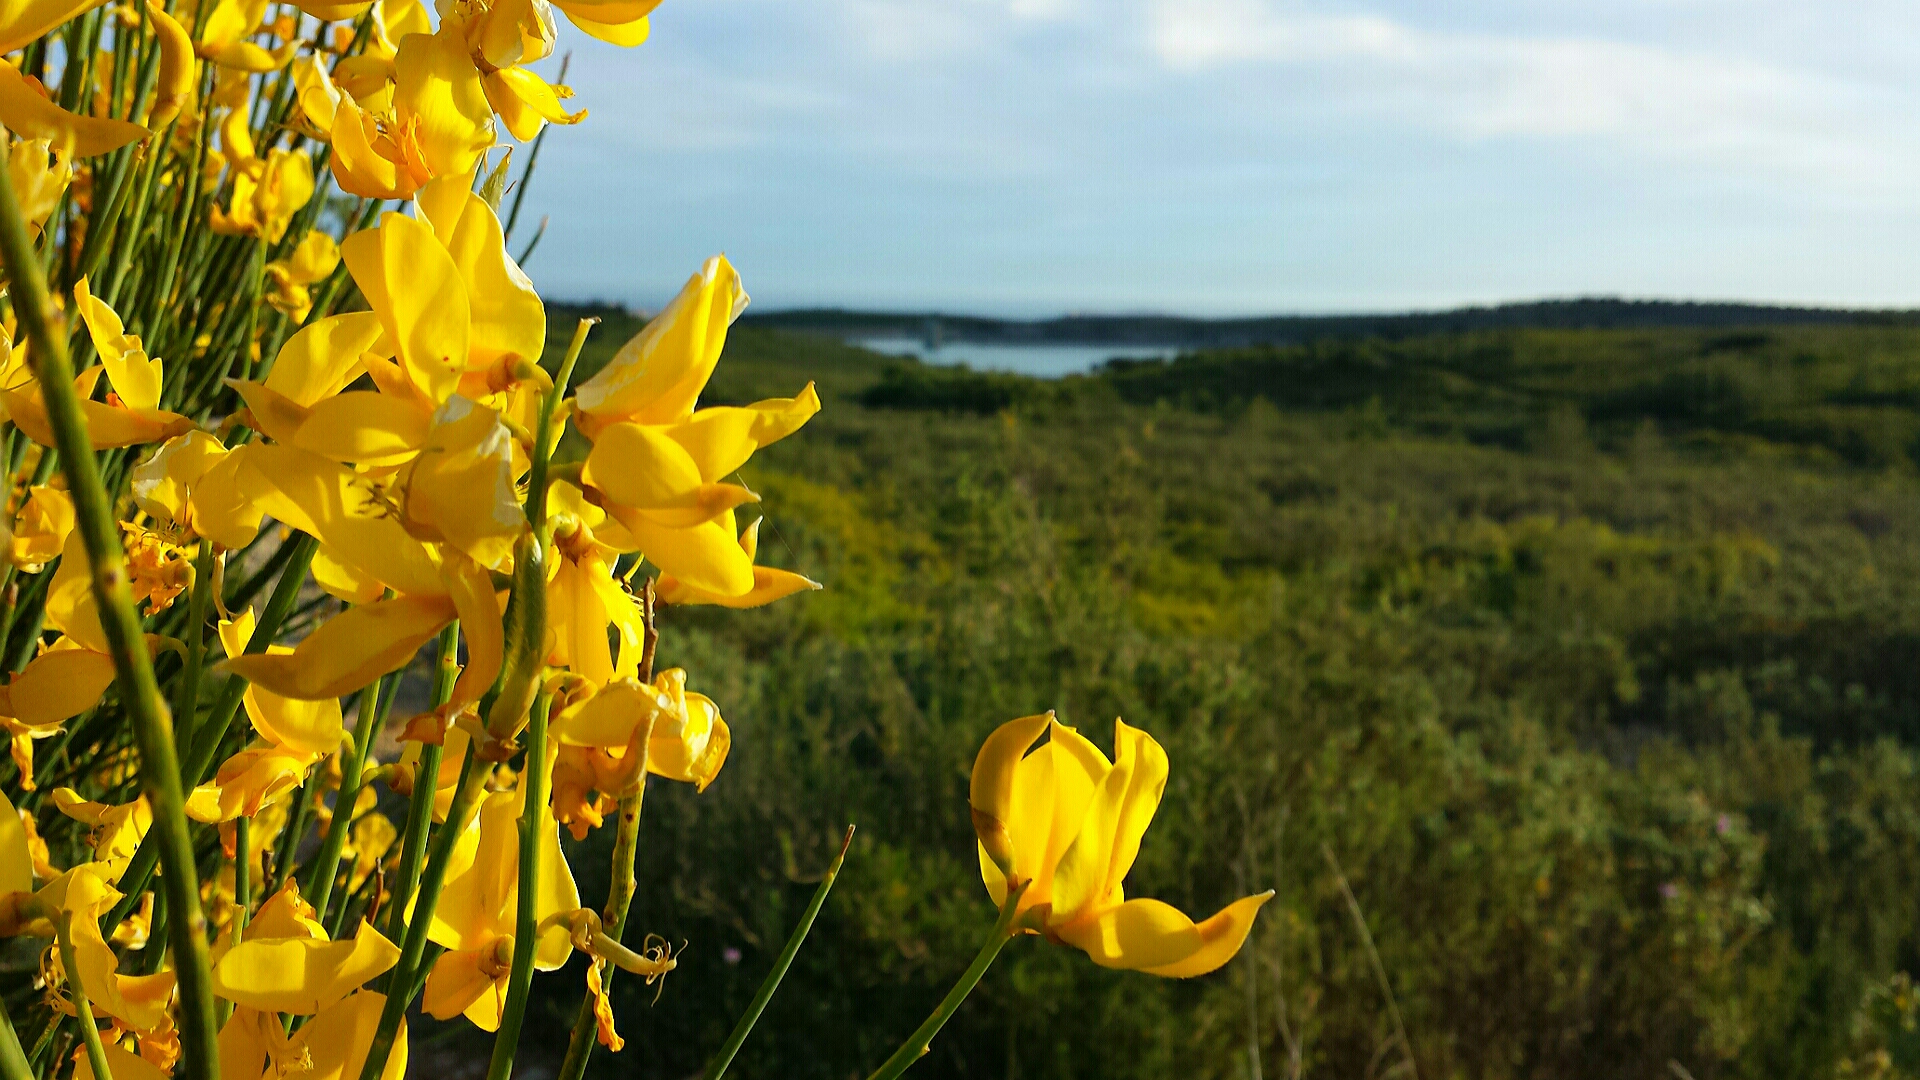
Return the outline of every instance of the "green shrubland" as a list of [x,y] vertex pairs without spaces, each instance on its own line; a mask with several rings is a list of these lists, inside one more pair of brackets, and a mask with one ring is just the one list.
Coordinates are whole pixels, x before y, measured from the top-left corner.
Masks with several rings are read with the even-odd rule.
[[[737,1066],[744,1075],[842,1079],[881,1058],[965,965],[989,910],[964,804],[972,751],[1000,721],[1048,709],[1108,746],[1115,715],[1152,731],[1173,757],[1173,780],[1129,886],[1199,913],[1259,887],[1277,890],[1243,956],[1215,976],[1175,983],[1104,971],[1039,940],[1015,942],[917,1070],[931,1076],[1198,1077],[1273,1076],[1403,1076],[1409,1050],[1421,1077],[1920,1076],[1915,994],[1920,864],[1920,331],[1866,326],[1743,331],[1520,331],[1201,354],[1053,382],[909,365],[812,337],[738,328],[708,396],[720,402],[789,394],[816,377],[827,406],[806,433],[759,454],[743,479],[769,499],[760,557],[823,581],[825,591],[744,615],[667,608],[662,661],[698,669],[733,727],[734,754],[713,788],[654,787],[645,810],[636,924],[690,944],[665,987],[616,986],[626,1054],[595,1060],[609,1074],[682,1078],[697,1071],[764,973],[849,821],[861,828],[837,891]],[[531,1037],[558,1051],[574,1001],[537,1002]],[[582,363],[600,363],[637,326],[613,317]],[[574,858],[584,895],[601,895],[604,856]],[[1341,883],[1345,875],[1393,997],[1391,1008]]]

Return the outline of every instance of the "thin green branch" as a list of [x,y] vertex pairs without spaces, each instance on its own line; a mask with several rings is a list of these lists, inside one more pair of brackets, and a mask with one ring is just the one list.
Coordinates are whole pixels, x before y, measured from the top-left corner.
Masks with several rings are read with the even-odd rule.
[[[729,1066],[760,1017],[798,953],[840,871],[855,831],[854,826],[848,825],[842,845],[826,872],[801,918],[771,970],[721,1049],[710,1062],[704,1074],[704,1080],[721,1080]],[[937,1024],[925,1035],[929,1039],[938,1028]]]
[[40,387],[75,508],[76,523],[92,570],[92,591],[113,657],[121,701],[132,725],[140,752],[142,780],[154,818],[151,833],[158,836],[178,984],[183,1080],[217,1080],[219,1065],[204,916],[200,906],[198,875],[184,811],[184,794],[172,722],[155,677],[128,579],[126,560],[111,502],[101,484],[68,359],[64,334],[56,332],[46,283],[6,168],[0,168],[0,260],[7,268],[15,314],[29,341],[29,360]]

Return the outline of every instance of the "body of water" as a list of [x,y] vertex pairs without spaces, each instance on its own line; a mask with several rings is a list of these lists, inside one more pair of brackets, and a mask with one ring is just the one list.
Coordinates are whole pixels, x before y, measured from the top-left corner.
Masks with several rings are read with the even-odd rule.
[[1034,344],[1011,345],[964,342],[946,342],[932,347],[919,338],[891,337],[851,340],[851,344],[887,355],[917,359],[925,363],[943,365],[965,365],[976,370],[1009,372],[1044,378],[1052,378],[1088,372],[1110,358],[1161,359],[1174,357],[1181,350],[1171,346]]

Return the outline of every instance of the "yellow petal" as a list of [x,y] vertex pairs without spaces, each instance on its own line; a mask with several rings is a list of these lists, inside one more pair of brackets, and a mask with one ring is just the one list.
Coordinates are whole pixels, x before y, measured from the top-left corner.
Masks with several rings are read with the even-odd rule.
[[154,0],[148,0],[147,7],[150,23],[159,46],[160,59],[153,103],[146,125],[154,131],[166,127],[193,98],[198,80],[192,42],[187,30]]
[[[660,686],[642,684],[632,680],[620,680],[609,684],[584,702],[555,719],[552,731],[563,745],[583,747],[624,747],[630,742],[636,729],[663,714],[683,708],[678,696],[670,694]],[[661,679],[669,678],[669,673],[662,673]],[[684,672],[678,676],[684,682]]]
[[716,519],[687,529],[661,526],[642,514],[611,504],[607,508],[645,552],[648,559],[666,573],[703,592],[725,597],[743,596],[752,591],[755,582],[753,561],[741,550],[732,526],[733,516],[729,510]]
[[421,414],[411,402],[370,391],[348,391],[320,401],[311,408],[306,419],[292,439],[292,444],[335,461],[381,466],[397,464],[413,457],[425,444],[430,428],[430,417]]
[[47,486],[33,486],[16,514],[9,556],[15,566],[35,572],[41,566],[60,555],[73,531],[75,520],[72,499],[65,491]]
[[[369,990],[361,990],[320,1012],[297,1033],[293,1040],[294,1047],[305,1049],[312,1062],[311,1070],[300,1074],[302,1080],[355,1080],[362,1071],[386,1000],[383,994]],[[408,1049],[407,1027],[404,1018],[398,1027],[391,1054],[380,1080],[403,1080],[407,1071]]]
[[291,880],[263,904],[245,929],[245,940],[297,938],[325,942],[329,938],[324,927],[318,922],[316,909],[300,895],[297,882]]
[[20,49],[64,23],[98,5],[96,0],[28,0],[23,3],[9,4],[0,14],[0,53],[10,53]]
[[471,325],[466,366],[470,369],[482,369],[507,356],[536,360],[544,351],[547,322],[544,307],[530,280],[506,252],[502,228],[495,213],[485,200],[471,191],[464,176],[439,179],[420,189],[419,206],[457,267],[471,302]]
[[257,534],[263,514],[259,501],[263,493],[255,474],[244,471],[245,460],[256,448],[251,444],[243,444],[227,454],[204,473],[192,490],[188,526],[197,534],[231,550],[237,550],[252,542]]
[[730,732],[714,702],[703,695],[689,692],[686,696],[686,718],[684,724],[656,723],[653,737],[649,742],[648,770],[656,775],[696,785],[696,791],[703,791],[716,778],[730,750]]
[[723,256],[710,259],[666,309],[620,349],[602,370],[578,388],[575,400],[580,410],[601,423],[627,419],[650,424],[669,424],[688,417],[720,356],[728,327],[749,302],[735,271]]
[[818,412],[821,405],[811,382],[799,395],[790,399],[770,399],[745,408],[722,407],[703,409],[667,429],[665,435],[683,448],[694,461],[703,482],[720,481],[744,465],[754,451],[791,434]]
[[127,407],[134,409],[154,409],[158,406],[162,385],[162,369],[159,361],[148,358],[140,337],[126,333],[121,318],[103,301],[91,295],[86,277],[82,277],[74,287],[75,305],[84,321],[113,388]]
[[400,950],[363,919],[353,940],[330,942],[298,938],[248,940],[229,950],[213,968],[213,992],[239,1005],[262,1010],[312,1015],[337,1002],[369,980],[391,969],[399,959]]
[[1047,729],[1052,721],[1052,714],[1048,713],[1007,721],[989,734],[977,755],[971,773],[969,801],[975,828],[991,866],[997,866],[1003,878],[999,884],[1000,894],[995,897],[997,904],[1005,894],[1004,875],[1015,874],[1016,854],[1010,825],[1015,818],[1014,795],[1019,767],[1026,753]]
[[28,664],[3,690],[4,700],[0,702],[0,714],[8,715],[30,727],[51,726],[94,707],[115,678],[114,664],[110,655],[82,648],[50,649]]
[[355,0],[351,2],[342,3],[323,0],[293,0],[295,6],[304,12],[322,21],[340,21],[356,19],[372,7],[370,0]]
[[192,431],[163,443],[146,461],[135,467],[131,474],[131,488],[136,504],[150,516],[185,524],[189,517],[188,507],[192,489],[212,466],[226,457],[229,451],[219,440],[202,431]]
[[395,61],[396,76],[395,107],[412,132],[429,176],[440,177],[469,173],[494,140],[492,114],[476,67],[456,26],[444,26],[432,35],[410,35],[399,40]]
[[19,813],[5,795],[0,791],[0,895],[18,892],[31,892],[33,887],[33,861],[28,836]]
[[444,557],[442,572],[450,603],[461,622],[461,631],[466,643],[466,660],[441,715],[454,716],[480,699],[497,679],[504,659],[504,631],[501,606],[489,575],[478,563],[454,551]]
[[329,549],[322,546],[316,549],[310,569],[317,584],[334,597],[351,604],[366,604],[381,599],[385,592],[385,586],[377,580],[359,572],[333,555]]
[[243,656],[226,661],[227,669],[282,697],[308,701],[336,698],[361,688],[406,663],[422,645],[455,617],[454,603],[444,596],[402,596],[352,608],[323,624],[288,654]]
[[1051,897],[1055,917],[1067,922],[1086,909],[1118,903],[1121,886],[1137,855],[1142,837],[1157,809],[1169,773],[1166,752],[1145,732],[1116,720],[1116,753],[1112,767],[1106,771],[1071,845],[1064,851],[1056,868]]
[[[374,142],[387,138],[380,133],[377,120],[344,94],[339,100],[330,128],[330,166],[337,183],[347,193],[376,199],[404,199],[412,196],[420,183],[407,168],[380,152]],[[318,104],[303,98],[303,106],[311,114]]]
[[[662,603],[673,605],[716,605],[739,609],[758,607],[801,591],[818,590],[824,586],[799,574],[755,564],[753,568],[754,586],[748,593],[734,597],[716,595],[696,588],[668,574],[661,574],[656,581],[656,597]],[[741,534],[740,548],[751,559],[756,552],[758,532],[764,517],[751,522]]]
[[468,295],[457,265],[428,225],[392,212],[385,214],[378,228],[353,234],[341,246],[341,252],[357,285],[380,318],[414,384],[438,403],[452,393],[467,362],[471,313]]
[[[107,1066],[111,1074],[110,1080],[166,1080],[168,1074],[138,1055],[124,1049],[118,1043],[108,1041],[103,1046]],[[73,1080],[95,1080],[89,1055],[82,1049],[77,1049],[76,1053]]]
[[345,565],[404,594],[437,595],[446,591],[433,555],[384,509],[366,478],[341,465],[295,447],[250,443],[242,473],[256,476],[261,484],[260,508],[287,525],[315,536]]
[[569,113],[562,105],[556,89],[529,69],[517,66],[498,69],[484,77],[483,88],[489,102],[515,139],[525,142],[536,136],[546,122],[566,125],[577,124],[587,117],[587,109]]
[[49,586],[45,603],[45,621],[48,626],[72,639],[74,643],[98,653],[107,654],[111,649],[99,620],[92,593],[92,582],[87,555],[77,530],[70,533],[62,553],[60,563]]
[[[422,1009],[437,1019],[447,1020],[466,1012],[482,1031],[496,1031],[504,1009],[508,972],[496,962],[493,945],[489,945],[476,949],[445,952],[435,961],[423,990]],[[476,1005],[480,1005],[477,1016],[473,1015]]]
[[[649,20],[645,17],[630,22],[612,23],[599,22],[579,13],[584,7],[573,5],[566,5],[563,10],[569,20],[583,32],[597,39],[622,47],[635,47],[648,40],[650,29]],[[583,9],[591,12],[591,6]]]
[[566,667],[592,684],[603,685],[614,676],[614,659],[609,647],[607,635],[609,617],[591,578],[609,574],[604,562],[580,563],[562,558],[548,583],[548,619],[551,644],[548,660],[549,665]]
[[147,129],[122,120],[81,116],[61,108],[46,97],[36,82],[32,82],[9,63],[0,62],[0,124],[23,139],[49,139],[54,148],[75,157],[90,157],[109,152],[147,137]]
[[1136,899],[1106,910],[1085,921],[1053,929],[1061,940],[1085,951],[1099,966],[1134,970],[1171,967],[1194,956],[1206,944],[1191,919],[1171,906],[1155,899]]
[[384,330],[378,314],[369,311],[329,316],[301,329],[280,350],[264,385],[300,406],[309,407],[340,392],[366,369],[363,356],[374,349]]
[[[241,816],[251,816],[302,784],[308,770],[317,759],[314,755],[270,745],[261,745],[237,753],[222,764],[212,782],[198,786],[188,797],[185,809],[186,815],[207,824],[229,821]],[[269,658],[256,656],[245,659],[263,660]]]
[[1201,923],[1196,928],[1202,942],[1201,947],[1181,960],[1166,965],[1144,968],[1149,973],[1165,977],[1188,978],[1208,973],[1221,966],[1236,955],[1251,929],[1257,912],[1274,894],[1270,891],[1240,899]]
[[497,412],[457,395],[448,398],[435,414],[418,456],[402,471],[401,486],[405,493],[402,509],[403,522],[415,537],[447,544],[489,567],[503,568],[509,564],[514,540],[530,528],[515,487],[513,438]]

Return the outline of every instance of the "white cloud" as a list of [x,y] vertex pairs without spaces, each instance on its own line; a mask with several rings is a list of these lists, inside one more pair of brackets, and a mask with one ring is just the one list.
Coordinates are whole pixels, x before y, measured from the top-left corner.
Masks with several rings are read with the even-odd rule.
[[1684,160],[1796,173],[1885,191],[1920,158],[1911,138],[1886,130],[1887,100],[1865,109],[1870,99],[1889,96],[1839,78],[1721,50],[1707,51],[1590,36],[1560,36],[1429,30],[1376,14],[1328,14],[1270,0],[1150,0],[1145,21],[1147,48],[1170,71],[1198,76],[1248,68],[1289,68],[1313,71],[1322,92],[1340,107],[1394,115],[1472,139],[1516,136],[1592,140]]

